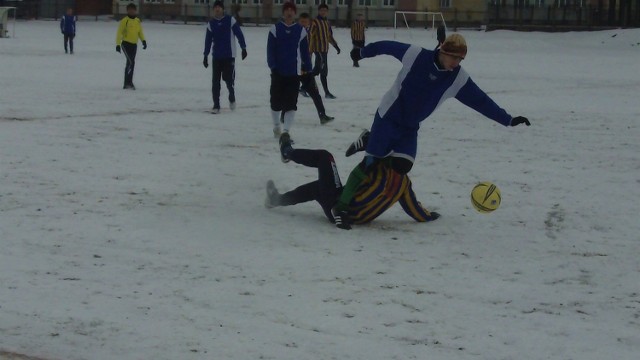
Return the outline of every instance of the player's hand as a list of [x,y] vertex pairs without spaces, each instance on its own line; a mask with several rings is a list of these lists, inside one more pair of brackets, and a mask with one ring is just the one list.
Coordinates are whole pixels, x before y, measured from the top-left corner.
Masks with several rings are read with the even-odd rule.
[[247,51],[246,49],[242,49],[241,56],[242,60],[245,60],[248,54],[247,55]]
[[511,126],[516,126],[520,124],[526,124],[526,126],[530,126],[531,124],[529,120],[525,117],[521,116],[516,116],[518,117],[514,117],[511,121]]
[[147,48],[147,43],[144,39],[142,42],[143,48],[143,50],[146,50]]
[[340,50],[339,46],[336,45],[335,48],[337,52],[337,54],[340,54],[341,52],[341,48]]
[[119,45],[116,46],[116,51],[119,53],[121,53],[121,46]]
[[208,56],[205,56],[203,60],[203,66],[206,68],[208,68],[209,65],[208,60]]
[[351,50],[350,55],[352,60],[354,61],[358,61],[362,59],[361,52],[359,48],[355,48]]

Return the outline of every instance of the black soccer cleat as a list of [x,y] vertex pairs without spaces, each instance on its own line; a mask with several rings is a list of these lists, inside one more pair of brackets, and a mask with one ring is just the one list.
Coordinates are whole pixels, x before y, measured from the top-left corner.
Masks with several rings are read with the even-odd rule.
[[349,230],[352,228],[350,224],[348,215],[347,211],[343,210],[339,210],[337,207],[333,207],[331,211],[336,227],[341,228],[339,229]]
[[358,152],[365,150],[365,149],[367,145],[370,133],[369,130],[363,130],[363,131],[359,136],[356,141],[355,141],[350,145],[345,154],[347,158],[348,157]]
[[433,221],[437,219],[442,216],[439,213],[435,212],[429,212],[430,214],[430,218],[426,221],[429,222]]
[[289,155],[293,150],[292,145],[292,141],[288,132],[283,132],[280,136],[279,143],[280,145],[281,159],[283,163],[286,163],[290,161],[289,156]]
[[265,207],[267,208],[271,208],[279,206],[279,199],[280,195],[277,190],[273,181],[269,180],[266,185],[266,193],[267,193],[265,201]]
[[320,123],[323,125],[328,123],[334,120],[336,118],[326,115],[327,114],[322,114],[318,117],[320,117]]

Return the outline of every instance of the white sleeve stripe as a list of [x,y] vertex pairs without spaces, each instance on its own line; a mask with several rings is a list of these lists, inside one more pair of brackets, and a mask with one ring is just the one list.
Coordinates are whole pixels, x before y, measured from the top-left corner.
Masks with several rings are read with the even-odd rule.
[[459,72],[456,78],[450,87],[444,92],[434,110],[438,108],[446,99],[450,98],[455,97],[463,86],[468,82],[469,76],[467,72],[462,68],[460,68]]
[[402,59],[403,66],[394,83],[392,86],[383,97],[379,106],[378,111],[381,117],[384,117],[387,112],[398,98],[402,87],[402,83],[405,79],[410,71],[415,61],[422,50],[422,48],[417,46],[410,46],[405,53]]
[[270,30],[270,33],[275,37],[277,37],[276,32],[276,25],[273,25]]

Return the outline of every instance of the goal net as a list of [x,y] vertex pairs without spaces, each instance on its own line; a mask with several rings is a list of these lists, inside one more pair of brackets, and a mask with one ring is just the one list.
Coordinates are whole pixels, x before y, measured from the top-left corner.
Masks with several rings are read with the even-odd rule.
[[408,33],[409,38],[412,38],[412,24],[416,27],[418,26],[427,30],[432,31],[432,37],[434,37],[438,26],[442,25],[446,28],[446,24],[442,12],[431,12],[409,11],[395,11],[394,16],[394,39],[401,33]]

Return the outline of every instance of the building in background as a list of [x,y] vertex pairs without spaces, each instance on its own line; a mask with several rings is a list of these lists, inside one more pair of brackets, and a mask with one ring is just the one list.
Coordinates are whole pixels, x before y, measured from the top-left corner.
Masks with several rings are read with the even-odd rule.
[[[335,26],[348,26],[357,13],[363,13],[369,26],[393,26],[396,11],[418,11],[441,12],[449,28],[466,27],[501,27],[562,30],[609,26],[640,27],[640,0],[294,0],[299,12],[308,12],[313,16],[317,16],[317,6],[324,1],[329,7],[329,18]],[[140,17],[147,19],[183,21],[203,21],[211,16],[213,0],[0,0],[0,6],[16,6],[18,18],[34,19],[41,18],[59,18],[67,7],[72,7],[79,16],[90,16],[111,15],[116,18],[124,17],[126,5],[132,2],[138,6]],[[241,23],[264,25],[273,23],[278,20],[285,0],[224,0],[226,11],[238,18]],[[414,27],[431,27],[430,18],[423,15],[406,15],[408,25]],[[405,26],[403,17],[401,25]]]

